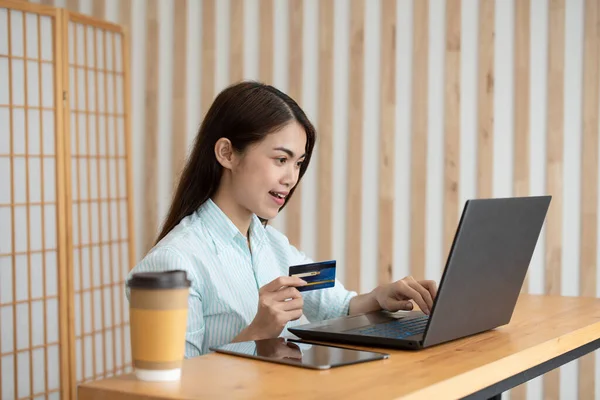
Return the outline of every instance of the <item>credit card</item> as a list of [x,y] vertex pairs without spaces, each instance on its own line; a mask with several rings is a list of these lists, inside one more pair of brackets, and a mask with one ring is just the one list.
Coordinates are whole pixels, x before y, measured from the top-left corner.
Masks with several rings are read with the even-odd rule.
[[299,277],[308,283],[304,286],[296,288],[301,292],[334,287],[335,283],[336,263],[335,259],[328,261],[292,266],[289,267],[289,276]]

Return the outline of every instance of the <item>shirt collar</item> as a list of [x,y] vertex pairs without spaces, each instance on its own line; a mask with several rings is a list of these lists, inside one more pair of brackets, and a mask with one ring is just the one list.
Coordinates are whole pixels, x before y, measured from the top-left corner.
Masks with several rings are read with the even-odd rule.
[[[208,231],[215,241],[223,245],[230,245],[233,241],[242,239],[245,243],[246,238],[239,230],[226,214],[209,198],[206,202],[201,205],[197,212],[200,219],[204,221]],[[263,243],[266,237],[265,229],[257,215],[253,214],[249,230],[252,245],[258,245]]]

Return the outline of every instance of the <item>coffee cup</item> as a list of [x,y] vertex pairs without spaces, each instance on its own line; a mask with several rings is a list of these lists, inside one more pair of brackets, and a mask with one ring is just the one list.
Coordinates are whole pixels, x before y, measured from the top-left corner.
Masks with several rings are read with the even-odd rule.
[[187,278],[186,272],[181,270],[162,272],[145,272],[133,274],[127,283],[130,290],[130,334],[133,366],[137,378],[146,381],[175,381],[180,379],[182,362],[184,358],[187,321],[189,288],[191,283]]

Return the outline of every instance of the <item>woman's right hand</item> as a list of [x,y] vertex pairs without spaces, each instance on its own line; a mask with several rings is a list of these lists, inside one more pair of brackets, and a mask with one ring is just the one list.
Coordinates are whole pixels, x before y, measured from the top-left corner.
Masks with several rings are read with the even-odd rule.
[[248,329],[256,339],[274,338],[278,337],[289,321],[299,320],[303,313],[303,299],[296,287],[303,286],[307,283],[299,278],[295,277],[281,276],[260,288],[257,314]]

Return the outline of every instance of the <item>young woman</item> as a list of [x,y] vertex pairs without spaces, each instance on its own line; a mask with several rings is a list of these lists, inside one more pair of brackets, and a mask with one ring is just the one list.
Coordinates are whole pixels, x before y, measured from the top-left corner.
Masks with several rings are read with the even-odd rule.
[[306,284],[302,279],[287,276],[289,266],[313,261],[291,245],[286,237],[268,224],[287,203],[308,167],[316,138],[315,128],[295,101],[274,87],[254,82],[244,82],[229,87],[218,95],[202,123],[191,154],[183,172],[165,222],[155,245],[130,273],[146,271],[185,270],[191,282],[185,356],[190,357],[208,353],[208,347],[233,342],[278,337],[286,327],[294,326],[303,313],[310,322],[381,309],[393,311],[413,309],[413,300],[425,313],[429,312],[436,294],[436,284],[432,281],[417,281],[411,277],[377,287],[371,292],[359,295],[345,289],[339,281],[331,288],[301,293],[295,288]]

